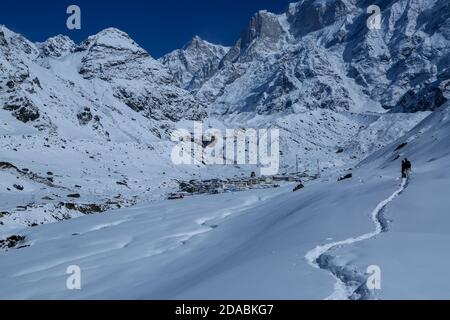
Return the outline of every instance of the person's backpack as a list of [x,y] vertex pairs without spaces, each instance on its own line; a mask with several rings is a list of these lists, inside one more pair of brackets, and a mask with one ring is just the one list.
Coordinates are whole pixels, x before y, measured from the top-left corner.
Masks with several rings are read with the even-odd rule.
[[406,162],[406,167],[409,171],[411,168],[411,163],[408,159]]

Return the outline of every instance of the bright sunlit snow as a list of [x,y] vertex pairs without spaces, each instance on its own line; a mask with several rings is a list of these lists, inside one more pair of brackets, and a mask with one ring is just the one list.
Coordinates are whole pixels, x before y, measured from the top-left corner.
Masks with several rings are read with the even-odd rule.
[[[284,13],[276,14],[263,10],[254,14],[234,45],[228,47],[211,43],[195,36],[183,47],[156,60],[124,31],[109,27],[77,44],[66,36],[58,35],[38,44],[0,25],[0,299],[428,299],[450,299],[450,101],[450,29],[447,0],[400,0],[383,2],[381,26],[374,31],[367,27],[365,2],[345,0],[306,0],[291,4]],[[202,159],[182,166],[173,161],[174,131],[185,130],[190,149],[203,152],[218,141],[195,133],[199,122],[202,133],[211,128],[219,131],[280,130],[276,147],[269,147],[278,162],[276,175],[261,176],[261,164],[232,161],[227,165],[209,164]],[[412,172],[402,179],[401,165],[404,158],[411,160]],[[79,270],[79,288],[71,288],[72,269]],[[251,142],[240,145],[250,159]],[[233,137],[223,140],[234,147]]]

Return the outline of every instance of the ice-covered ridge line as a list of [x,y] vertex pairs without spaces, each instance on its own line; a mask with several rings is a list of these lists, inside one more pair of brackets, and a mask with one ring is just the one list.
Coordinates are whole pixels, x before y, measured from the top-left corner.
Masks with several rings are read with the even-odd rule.
[[[328,252],[338,247],[349,245],[366,240],[370,239],[385,231],[386,231],[386,222],[382,216],[382,213],[386,206],[402,193],[407,186],[408,179],[404,178],[402,181],[401,185],[392,195],[380,202],[372,212],[371,217],[375,225],[375,231],[356,237],[352,237],[341,241],[332,242],[324,245],[320,245],[306,253],[305,258],[311,266],[329,271],[336,280],[334,291],[326,300],[343,299],[350,299],[353,293],[364,283],[354,284],[360,282],[360,277],[357,275],[352,276],[348,274],[344,268],[332,265]],[[320,263],[319,260],[324,260],[326,263]]]

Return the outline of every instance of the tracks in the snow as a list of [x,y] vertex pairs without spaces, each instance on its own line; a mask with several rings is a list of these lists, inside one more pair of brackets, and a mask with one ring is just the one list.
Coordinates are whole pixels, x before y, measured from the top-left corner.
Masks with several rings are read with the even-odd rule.
[[383,232],[386,232],[388,227],[387,220],[383,217],[383,212],[389,203],[391,202],[403,192],[407,186],[409,180],[403,179],[400,187],[394,193],[384,200],[380,202],[372,212],[371,217],[376,227],[374,231],[360,236],[318,246],[307,253],[305,257],[313,267],[329,271],[336,280],[335,289],[332,295],[327,298],[330,299],[371,299],[371,293],[366,286],[366,276],[360,273],[354,268],[347,266],[340,266],[333,263],[334,256],[330,253],[335,249],[372,238]]

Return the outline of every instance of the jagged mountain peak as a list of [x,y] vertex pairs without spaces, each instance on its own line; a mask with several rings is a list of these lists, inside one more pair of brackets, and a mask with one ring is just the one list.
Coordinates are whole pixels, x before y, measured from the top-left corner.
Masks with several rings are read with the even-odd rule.
[[232,62],[238,60],[245,60],[254,59],[263,56],[267,51],[270,52],[279,49],[280,42],[282,42],[287,39],[288,35],[283,19],[285,15],[277,15],[264,10],[263,10],[256,13],[251,19],[246,29],[242,32],[240,37],[233,48],[229,52],[225,58],[224,61]]
[[0,31],[3,35],[4,36],[11,37],[17,35],[17,34],[12,31],[4,25],[2,24],[0,24]]
[[210,43],[200,37],[201,36],[195,35],[188,43],[183,46],[183,50],[185,50],[191,47],[202,46],[200,45],[206,44],[210,44]]
[[[218,72],[198,90],[197,96],[212,106],[216,110],[255,110],[255,101],[260,105],[256,109],[271,113],[272,108],[267,108],[267,101],[276,106],[275,111],[292,111],[293,102],[298,101],[303,107],[312,108],[327,106],[336,107],[339,103],[327,103],[333,101],[342,101],[346,109],[356,105],[358,110],[373,109],[378,112],[381,105],[386,110],[403,111],[433,110],[446,101],[442,91],[442,82],[449,78],[449,62],[450,16],[447,12],[448,0],[425,1],[421,0],[386,0],[377,2],[381,10],[382,24],[381,29],[369,29],[366,22],[371,14],[366,11],[372,3],[366,0],[303,0],[290,5],[284,13],[277,15],[263,10],[254,15],[236,43],[228,52],[220,64]],[[322,50],[309,50],[310,43],[316,43]],[[306,89],[314,82],[314,87]]]
[[68,36],[64,35],[58,35],[48,39],[42,43],[36,43],[41,52],[44,57],[53,57],[58,58],[74,52],[77,46]]
[[198,36],[194,36],[182,49],[175,50],[159,59],[159,61],[169,69],[179,83],[181,87],[195,92],[206,81],[217,71],[220,63],[230,48],[211,43]]
[[156,83],[159,79],[164,78],[164,82],[170,82],[168,73],[159,62],[152,58],[146,50],[141,47],[126,33],[116,28],[107,28],[90,37],[81,43],[79,50],[85,51],[83,58],[81,62],[80,73],[84,78],[99,78],[105,80],[110,80],[114,78],[137,79],[145,79],[152,75]]
[[254,40],[258,39],[262,39],[273,40],[278,41],[280,34],[284,31],[279,21],[279,16],[264,10],[260,11],[253,16],[247,28],[243,33],[241,39],[241,46],[244,48],[250,45]]
[[210,50],[214,53],[218,53],[220,54],[229,49],[228,47],[217,44],[212,43],[204,39],[197,35],[195,35],[188,43],[184,45],[182,49],[183,51],[198,50]]
[[13,31],[6,26],[2,24],[0,24],[0,32],[4,38],[9,39],[20,37],[22,37],[21,35]]
[[[60,35],[53,37],[42,43],[33,44],[20,35],[10,31],[5,27],[1,27],[0,33],[0,107],[18,120],[46,132],[52,132],[57,135],[82,130],[109,140],[114,134],[108,135],[115,129],[114,120],[126,117],[128,123],[131,118],[143,117],[153,121],[178,121],[184,119],[200,119],[206,115],[202,107],[189,92],[179,88],[167,68],[154,59],[125,33],[115,28],[108,28],[90,37],[79,46],[66,36]],[[148,133],[148,129],[143,130]]]
[[290,5],[286,13],[288,21],[292,27],[293,34],[297,37],[301,37],[315,31],[317,31],[332,25],[340,25],[345,20],[350,18],[359,11],[355,4],[358,1],[352,0],[307,0]]
[[0,24],[0,51],[7,55],[25,55],[29,57],[29,58],[33,58],[38,55],[39,51],[34,44],[21,35],[12,31],[5,26]]
[[146,51],[142,48],[126,33],[114,27],[110,27],[103,30],[83,41],[81,45],[84,49],[90,49],[94,47],[101,47],[114,49],[119,50],[125,50],[137,53],[146,53]]

